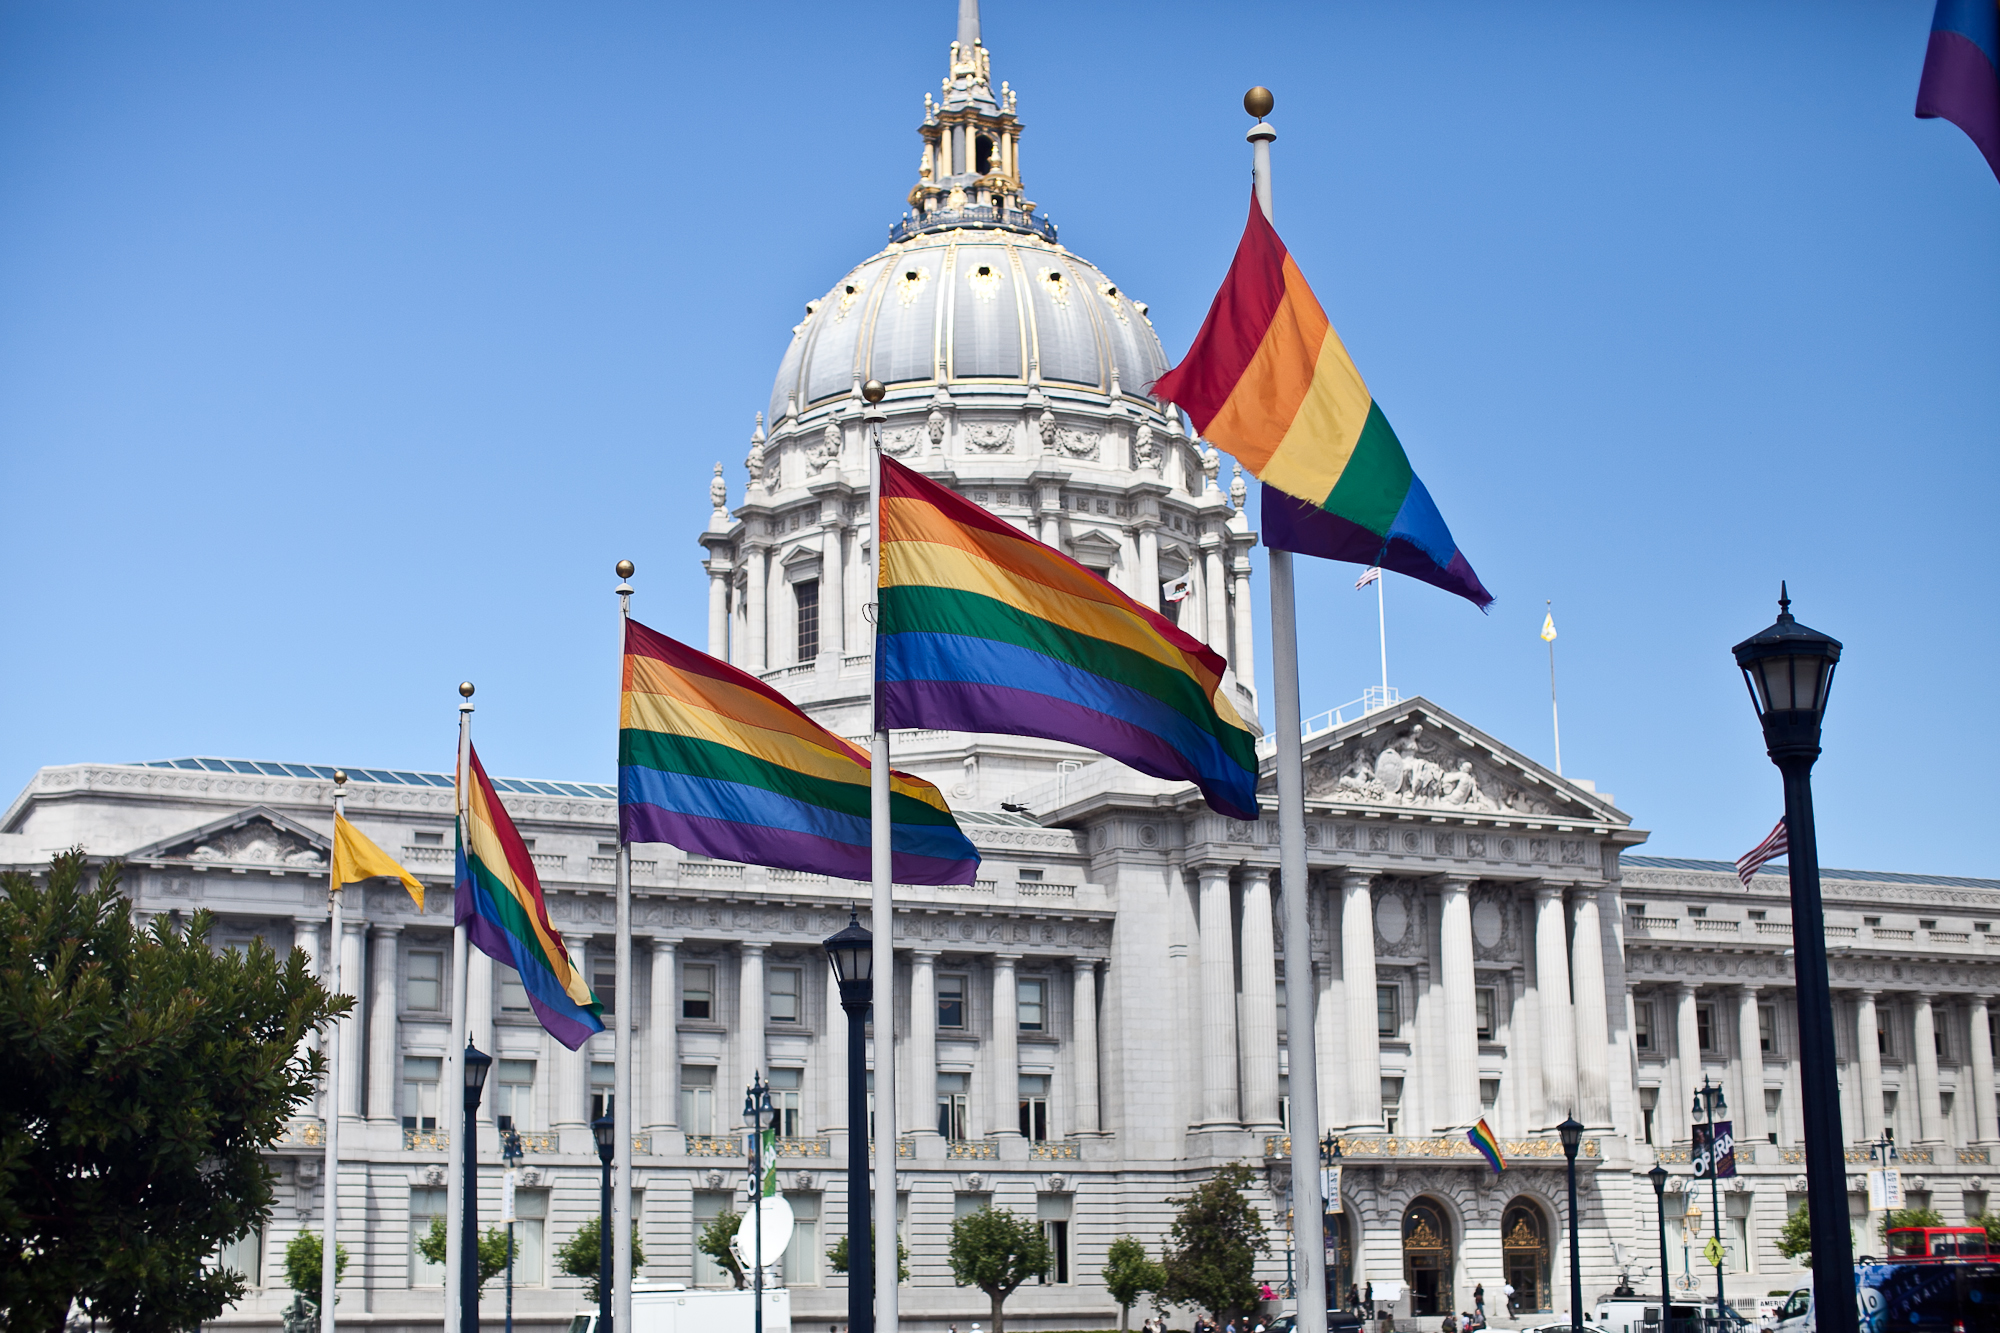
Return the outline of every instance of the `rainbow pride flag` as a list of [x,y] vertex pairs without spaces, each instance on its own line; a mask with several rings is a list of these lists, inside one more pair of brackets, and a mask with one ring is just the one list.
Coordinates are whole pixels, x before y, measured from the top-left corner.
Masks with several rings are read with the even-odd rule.
[[1488,1161],[1495,1173],[1503,1172],[1507,1166],[1499,1141],[1482,1116],[1473,1128],[1467,1132],[1467,1139]]
[[[620,737],[620,833],[625,842],[664,842],[708,856],[861,881],[871,877],[870,757],[864,749],[830,732],[756,677],[632,621],[627,621]],[[925,885],[972,884],[980,858],[932,783],[891,771],[892,872],[899,883]]]
[[1394,570],[1467,598],[1483,609],[1493,600],[1461,552],[1398,439],[1253,193],[1247,225],[1232,264],[1188,355],[1154,384],[1152,392],[1185,408],[1203,435],[1230,452],[1265,484],[1261,523],[1266,546]]
[[474,750],[470,754],[469,815],[461,818],[456,857],[455,923],[466,926],[469,941],[489,956],[516,969],[535,1015],[548,1032],[572,1051],[604,1028],[599,1003],[572,964],[560,933],[551,924],[530,853],[514,826]]
[[1978,147],[1996,177],[2000,179],[2000,6],[1993,0],[1938,0],[1928,41],[1915,111],[1917,118],[1944,118],[1958,126]]
[[1257,819],[1255,740],[1222,691],[1225,659],[1081,565],[886,456],[881,461],[881,568],[876,652],[879,725],[1035,736],[1081,744],[1156,777],[1195,782],[1213,809],[1240,820]]

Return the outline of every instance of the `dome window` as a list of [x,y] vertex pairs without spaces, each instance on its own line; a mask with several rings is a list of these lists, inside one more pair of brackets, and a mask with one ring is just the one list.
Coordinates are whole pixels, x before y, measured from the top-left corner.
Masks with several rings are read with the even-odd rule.
[[1057,307],[1067,309],[1069,301],[1069,291],[1062,272],[1055,269],[1043,269],[1039,275],[1047,285],[1049,296]]

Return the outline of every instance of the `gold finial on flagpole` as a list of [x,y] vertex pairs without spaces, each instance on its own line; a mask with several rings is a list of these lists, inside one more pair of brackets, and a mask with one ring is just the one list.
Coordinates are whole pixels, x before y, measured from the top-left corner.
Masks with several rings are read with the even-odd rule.
[[862,385],[861,394],[865,401],[874,404],[881,402],[886,394],[886,387],[881,381],[871,378]]
[[343,786],[348,781],[348,777],[345,771],[337,769],[333,775],[333,779],[337,786]]
[[458,687],[458,691],[463,699],[470,699],[475,692],[475,687],[472,682],[466,681],[462,681]]
[[1254,86],[1245,93],[1243,103],[1246,112],[1261,121],[1274,107],[1274,96],[1268,88],[1259,85]]
[[630,560],[620,560],[615,567],[616,574],[622,579],[628,579],[632,577],[637,567]]

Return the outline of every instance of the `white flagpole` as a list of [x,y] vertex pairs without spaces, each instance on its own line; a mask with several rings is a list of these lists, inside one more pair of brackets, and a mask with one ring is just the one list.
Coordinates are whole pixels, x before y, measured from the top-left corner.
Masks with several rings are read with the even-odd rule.
[[[1558,776],[1562,776],[1562,764],[1560,746],[1559,716],[1557,706],[1556,677],[1554,655],[1554,633],[1545,636],[1548,645],[1551,687],[1551,706],[1555,759],[1555,769]],[[1552,627],[1552,599],[1545,599],[1548,619],[1545,623]]]
[[1387,669],[1386,648],[1386,623],[1383,586],[1386,581],[1386,572],[1378,567],[1375,582],[1378,594],[1378,640],[1380,647],[1380,661],[1383,692],[1382,699],[1383,706],[1387,707],[1389,703],[1389,674]]
[[[871,903],[872,950],[875,1154],[872,1262],[875,1288],[875,1333],[897,1333],[899,1253],[896,1226],[896,1165],[897,1137],[893,1047],[894,979],[893,938],[893,871],[891,829],[890,740],[879,716],[875,670],[871,670]],[[879,405],[884,387],[871,379],[862,392],[869,401],[863,416],[871,434],[869,447],[876,638],[870,653],[879,651],[879,606],[882,554],[880,426],[886,415]],[[866,1132],[867,1126],[850,1126],[849,1134]]]
[[[325,1161],[323,1171],[325,1197],[320,1305],[321,1333],[335,1333],[335,1304],[337,1280],[338,1144],[342,1092],[340,1078],[342,1051],[342,1028],[347,1020],[340,1019],[329,1025],[327,1095],[324,1120],[325,1132]],[[342,987],[341,962],[343,923],[341,885],[333,882],[336,871],[330,863],[330,940],[327,990],[337,995]],[[345,771],[336,770],[333,800],[337,827],[344,814]]]
[[[444,1279],[443,1333],[460,1333],[463,1245],[476,1242],[463,1235],[463,1176],[467,1149],[461,1126],[450,1123],[464,1118],[449,1113],[461,1106],[464,1082],[463,1054],[467,1044],[469,965],[467,930],[463,924],[455,924],[453,938],[453,991],[450,1050],[445,1063],[445,1085],[440,1090],[439,1123],[447,1141],[447,1246]],[[470,833],[470,719],[475,707],[470,702],[475,687],[468,681],[458,686],[461,695],[456,794],[460,846],[467,846]],[[458,910],[457,893],[464,890],[455,885],[454,915]]]
[[[612,1268],[613,1284],[612,1317],[614,1333],[628,1333],[633,1328],[631,1311],[632,1259],[630,1210],[633,1138],[632,1130],[631,1053],[634,992],[632,987],[630,889],[631,852],[620,829],[615,866],[614,1053],[613,1115],[614,1137],[612,1208]],[[619,659],[622,721],[622,682],[625,628],[633,589],[627,581],[636,570],[631,561],[617,563],[620,624]]]
[[[1313,1026],[1313,994],[1303,796],[1301,711],[1292,552],[1269,550],[1269,587],[1273,658],[1281,883],[1285,907],[1286,975],[1293,1236],[1298,1259],[1296,1304],[1298,1333],[1326,1333],[1326,1294],[1322,1212],[1319,1201],[1319,1106]],[[1273,218],[1270,146],[1277,132],[1261,119],[1272,107],[1270,92],[1257,87],[1244,97],[1246,109],[1261,117],[1246,137],[1252,145],[1256,195],[1267,219]]]

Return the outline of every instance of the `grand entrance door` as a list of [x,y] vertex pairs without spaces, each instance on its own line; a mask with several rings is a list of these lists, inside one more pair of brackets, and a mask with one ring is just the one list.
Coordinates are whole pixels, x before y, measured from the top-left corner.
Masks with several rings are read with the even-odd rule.
[[1443,1207],[1431,1199],[1417,1199],[1404,1213],[1402,1238],[1405,1281],[1412,1294],[1414,1314],[1420,1316],[1455,1312],[1451,1280],[1452,1265],[1451,1234]]
[[1353,1282],[1352,1247],[1343,1211],[1326,1213],[1323,1217],[1327,1290],[1329,1308],[1350,1308],[1347,1298],[1348,1288]]
[[1501,1247],[1505,1281],[1514,1288],[1513,1301],[1515,1309],[1522,1312],[1540,1312],[1551,1310],[1550,1253],[1549,1230],[1546,1217],[1539,1205],[1524,1196],[1512,1201],[1503,1212]]

